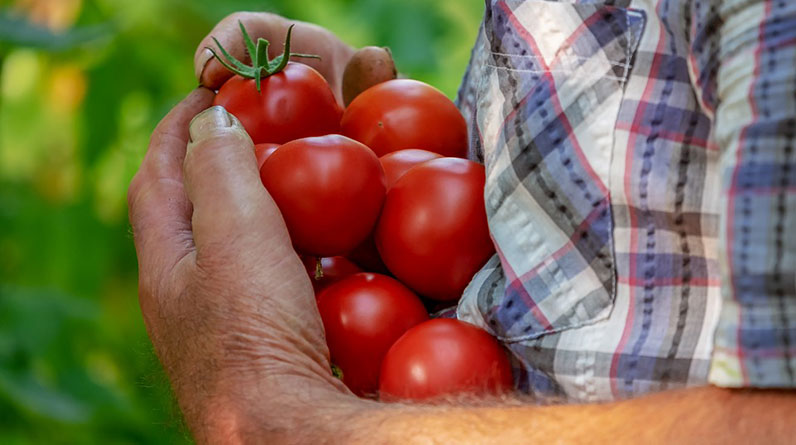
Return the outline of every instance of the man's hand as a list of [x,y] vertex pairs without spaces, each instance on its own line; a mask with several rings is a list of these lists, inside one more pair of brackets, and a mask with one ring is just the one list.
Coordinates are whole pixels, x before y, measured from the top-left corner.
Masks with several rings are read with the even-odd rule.
[[192,118],[211,104],[213,92],[200,87],[174,109],[155,130],[144,163],[129,188],[130,215],[139,261],[139,290],[142,313],[155,349],[167,372],[189,426],[201,442],[214,438],[245,439],[249,433],[263,437],[263,427],[280,436],[296,421],[290,415],[302,416],[308,404],[321,408],[328,405],[345,412],[346,401],[357,401],[331,373],[328,353],[310,282],[300,261],[293,250],[279,210],[260,182],[251,141],[237,120],[220,107],[213,107]]

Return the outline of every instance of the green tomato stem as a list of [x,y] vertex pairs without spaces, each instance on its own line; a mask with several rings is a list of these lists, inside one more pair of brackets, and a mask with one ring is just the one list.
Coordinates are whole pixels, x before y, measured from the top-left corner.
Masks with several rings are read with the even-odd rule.
[[268,51],[271,42],[260,37],[255,44],[240,20],[239,25],[247,51],[252,61],[252,65],[247,65],[237,59],[228,52],[214,36],[212,38],[221,54],[217,53],[215,49],[208,47],[215,58],[227,69],[235,74],[245,78],[255,79],[257,91],[261,93],[261,80],[282,71],[287,65],[291,57],[321,59],[320,56],[310,54],[290,53],[292,31],[295,25],[289,26],[284,44],[284,51],[273,59],[269,58]]

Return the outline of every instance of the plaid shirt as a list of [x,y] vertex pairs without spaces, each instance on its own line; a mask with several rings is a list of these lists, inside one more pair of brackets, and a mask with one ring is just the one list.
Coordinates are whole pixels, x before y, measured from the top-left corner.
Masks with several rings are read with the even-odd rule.
[[458,100],[471,128],[471,157],[485,163],[487,175],[485,198],[490,228],[498,253],[474,278],[459,305],[457,315],[490,331],[510,348],[519,367],[517,387],[532,394],[587,402],[619,399],[648,392],[710,383],[732,387],[796,387],[796,112],[796,0],[487,0],[485,17]]

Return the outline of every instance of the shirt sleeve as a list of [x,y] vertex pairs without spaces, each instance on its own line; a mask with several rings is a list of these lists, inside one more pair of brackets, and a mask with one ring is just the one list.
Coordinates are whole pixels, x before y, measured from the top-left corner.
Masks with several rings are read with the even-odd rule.
[[690,55],[689,66],[697,95],[704,108],[714,119],[714,132],[720,164],[720,241],[723,305],[714,340],[714,350],[709,379],[715,386],[796,388],[796,2],[789,0],[693,0],[683,22],[690,33]]

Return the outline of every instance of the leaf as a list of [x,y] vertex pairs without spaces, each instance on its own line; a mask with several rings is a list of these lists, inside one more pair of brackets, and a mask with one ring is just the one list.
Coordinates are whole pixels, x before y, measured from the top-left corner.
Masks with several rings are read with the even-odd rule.
[[87,421],[90,413],[89,407],[67,394],[44,387],[30,375],[21,375],[15,376],[0,369],[0,394],[11,400],[16,405],[29,412],[55,420],[71,423],[78,423]]
[[65,51],[92,42],[109,35],[112,27],[108,24],[104,24],[74,28],[63,32],[55,33],[45,27],[31,23],[19,17],[14,16],[5,11],[0,11],[0,43],[17,46],[37,48],[52,51]]

